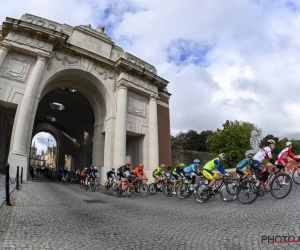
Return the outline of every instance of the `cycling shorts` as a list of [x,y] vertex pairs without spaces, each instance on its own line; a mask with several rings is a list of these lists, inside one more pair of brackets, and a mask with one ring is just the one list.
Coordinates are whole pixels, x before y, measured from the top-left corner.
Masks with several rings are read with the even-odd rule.
[[287,159],[285,158],[281,158],[278,160],[278,164],[283,165],[281,166],[286,166],[287,162]]
[[171,172],[170,177],[173,181],[178,180],[180,176],[179,175],[175,175],[172,173]]
[[264,169],[266,168],[263,164],[256,160],[253,160],[251,165],[252,169],[258,172],[266,171]]
[[217,176],[217,174],[209,170],[205,169],[203,169],[203,174],[206,179],[210,181],[214,178],[218,177]]

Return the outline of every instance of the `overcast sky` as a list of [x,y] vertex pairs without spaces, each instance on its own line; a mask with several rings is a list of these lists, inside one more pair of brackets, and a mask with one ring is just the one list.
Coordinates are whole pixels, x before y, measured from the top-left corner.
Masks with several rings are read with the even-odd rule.
[[106,33],[123,49],[154,65],[158,71],[158,75],[169,81],[168,90],[172,95],[170,101],[171,128],[172,134],[193,129],[199,131],[220,129],[227,119],[252,122],[263,130],[263,135],[272,134],[281,138],[300,139],[300,100],[298,93],[300,94],[300,1],[268,0],[163,0],[124,0],[120,1],[108,0],[54,0],[48,1],[38,0],[0,0],[0,20],[4,21],[6,17],[20,18],[25,12],[36,15],[61,23],[66,23],[71,25],[90,24],[95,28],[101,25],[106,26]]
[[[42,152],[43,150],[45,154],[47,150],[47,145],[51,146],[49,147],[56,146],[57,144],[55,139],[51,134],[44,132],[40,132],[34,136],[32,142],[32,146],[35,142],[35,146],[37,147],[37,154],[42,154]],[[49,142],[48,140],[49,138]]]

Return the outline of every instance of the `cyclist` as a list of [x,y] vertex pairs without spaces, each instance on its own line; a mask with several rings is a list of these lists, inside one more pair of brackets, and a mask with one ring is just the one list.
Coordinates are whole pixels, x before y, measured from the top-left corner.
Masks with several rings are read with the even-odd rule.
[[180,163],[176,168],[174,168],[170,175],[170,177],[173,181],[174,183],[174,187],[173,194],[176,194],[176,187],[177,183],[182,181],[182,177],[184,176],[183,173],[183,167],[185,167],[185,164],[184,163]]
[[[245,180],[250,174],[251,176],[250,164],[252,163],[253,157],[254,156],[253,153],[249,153],[246,158],[245,158],[237,164],[236,169],[236,173],[240,174],[241,175],[243,180]],[[246,166],[246,172],[244,169]]]
[[275,141],[271,139],[270,138],[267,142],[267,146],[262,149],[254,155],[251,165],[252,169],[256,170],[257,172],[261,173],[261,176],[259,176],[256,185],[257,187],[260,186],[261,182],[265,182],[268,178],[269,174],[268,168],[261,163],[266,159],[267,159],[274,165],[280,168],[284,167],[283,166],[279,164],[275,164],[275,160],[276,159],[272,158],[272,150],[274,150],[275,146]]
[[81,183],[84,184],[86,179],[86,175],[87,177],[86,172],[87,168],[84,168],[81,172],[80,174],[81,178]]
[[139,164],[137,168],[132,171],[132,173],[135,177],[134,184],[135,190],[138,194],[137,185],[137,178],[142,180],[142,176],[145,178],[143,179],[147,179],[147,177],[143,169],[144,169],[144,165],[143,164]]
[[222,165],[222,161],[224,161],[226,157],[226,154],[224,153],[220,153],[217,157],[206,163],[203,168],[203,174],[205,178],[209,181],[210,181],[207,187],[205,188],[207,189],[211,192],[209,193],[212,194],[212,187],[216,181],[217,173],[215,173],[212,171],[216,168],[221,173],[227,175],[225,176],[229,176],[229,173],[223,169]]
[[106,187],[109,187],[113,178],[117,179],[115,172],[115,170],[113,167],[111,170],[107,172],[106,177],[107,175],[107,180],[105,184]]
[[144,165],[143,164],[139,164],[137,168],[132,171],[132,172],[137,178],[142,179],[141,176],[142,174],[145,180],[146,178],[147,180],[147,177],[143,169],[144,169]]
[[158,168],[153,171],[152,175],[155,179],[155,184],[157,184],[160,179],[160,177],[164,177],[163,176],[167,177],[167,176],[164,171],[165,164],[160,164],[160,166]]
[[193,163],[194,164],[189,165],[189,166],[184,168],[183,171],[183,175],[189,179],[191,179],[190,191],[192,191],[194,190],[194,186],[196,177],[195,175],[196,175],[200,176],[201,174],[199,167],[200,163],[200,161],[199,159],[195,159]]
[[130,172],[130,168],[131,164],[130,162],[126,162],[126,164],[122,166],[117,169],[117,178],[119,182],[118,183],[119,191],[122,192],[121,188],[122,178],[125,178],[125,172],[128,171]]
[[[288,161],[287,157],[289,157],[294,160],[296,161],[300,161],[300,158],[296,157],[292,152],[292,142],[288,141],[286,144],[286,148],[285,148],[279,153],[278,158],[278,164],[283,165],[281,166],[286,166],[286,165]],[[284,169],[285,173],[286,173],[288,169],[286,168]]]

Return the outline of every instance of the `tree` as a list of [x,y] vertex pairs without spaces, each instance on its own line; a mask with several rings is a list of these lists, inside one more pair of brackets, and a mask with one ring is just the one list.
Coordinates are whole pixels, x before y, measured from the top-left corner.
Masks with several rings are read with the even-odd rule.
[[197,151],[208,152],[207,141],[209,137],[213,132],[208,130],[207,131],[203,131],[199,134],[196,130],[190,130],[186,132],[182,132],[182,131],[175,136],[171,136],[171,141],[172,145],[180,146],[187,150],[192,150]]
[[219,129],[210,136],[208,140],[209,151],[215,153],[220,153],[222,152],[226,154],[226,160],[223,164],[225,168],[231,168],[235,167],[237,163],[245,157],[245,152],[251,148],[250,143],[251,131],[254,130],[258,131],[258,133],[261,133],[261,129],[260,129],[254,124],[248,122],[232,121],[227,120],[223,126],[223,130]]

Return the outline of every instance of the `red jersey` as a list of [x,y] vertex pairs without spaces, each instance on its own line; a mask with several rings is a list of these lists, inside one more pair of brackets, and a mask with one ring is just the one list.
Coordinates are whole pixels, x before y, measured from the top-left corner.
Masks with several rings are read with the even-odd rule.
[[292,152],[290,148],[291,147],[287,147],[281,151],[278,156],[278,159],[283,158],[287,158],[288,155],[291,159],[296,160],[298,159]]

